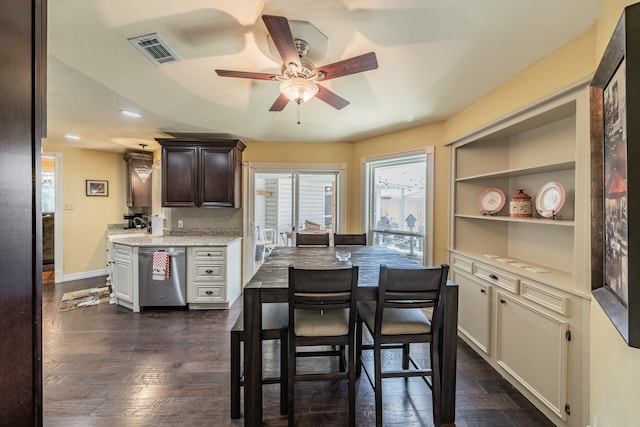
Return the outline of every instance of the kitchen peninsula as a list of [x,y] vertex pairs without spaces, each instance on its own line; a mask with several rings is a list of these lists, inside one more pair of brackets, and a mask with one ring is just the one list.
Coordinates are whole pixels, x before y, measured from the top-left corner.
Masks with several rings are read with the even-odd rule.
[[[108,269],[112,290],[112,302],[131,309],[136,313],[145,306],[167,305],[186,306],[190,309],[227,309],[234,303],[241,293],[241,238],[234,236],[165,236],[157,237],[142,233],[124,234],[108,234],[109,240]],[[144,303],[144,286],[159,288],[164,281],[152,278],[151,265],[143,262],[144,252],[166,252],[172,260],[166,274],[181,288],[178,299],[182,303]],[[158,300],[146,301],[162,301],[163,296]]]

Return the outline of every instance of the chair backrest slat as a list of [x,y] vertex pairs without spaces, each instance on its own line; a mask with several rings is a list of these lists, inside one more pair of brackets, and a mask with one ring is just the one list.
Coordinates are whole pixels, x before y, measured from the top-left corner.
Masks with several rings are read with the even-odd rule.
[[356,234],[348,234],[334,233],[334,246],[367,246],[366,237],[366,233]]
[[448,273],[448,265],[444,264],[438,266],[409,268],[405,267],[399,268],[389,267],[385,265],[380,266],[378,298],[376,312],[376,328],[380,327],[383,314],[385,308],[420,308],[435,307],[432,320],[436,324],[441,321],[443,309],[441,304]]
[[296,233],[296,246],[329,246],[330,242],[329,235],[328,233]]
[[300,269],[289,266],[289,302],[293,304],[295,309],[309,309],[313,310],[324,309],[336,309],[349,308],[353,300],[353,293],[357,287],[358,267],[354,266],[349,268],[329,269]]

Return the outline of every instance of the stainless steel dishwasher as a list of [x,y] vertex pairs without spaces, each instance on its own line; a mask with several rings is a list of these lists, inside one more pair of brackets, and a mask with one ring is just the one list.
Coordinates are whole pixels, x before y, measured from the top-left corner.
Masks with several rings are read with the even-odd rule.
[[[141,307],[164,306],[186,306],[186,251],[184,247],[140,247],[138,251],[139,267],[139,304]],[[157,280],[153,279],[153,258],[155,252],[166,252],[170,259],[170,263],[169,278],[162,280]]]

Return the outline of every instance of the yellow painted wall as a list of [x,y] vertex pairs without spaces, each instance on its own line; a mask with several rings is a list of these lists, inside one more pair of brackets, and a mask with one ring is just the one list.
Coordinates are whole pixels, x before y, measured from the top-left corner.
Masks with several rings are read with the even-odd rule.
[[55,167],[54,162],[54,158],[50,157],[43,157],[42,159],[41,168],[42,166],[42,171],[46,171],[49,172],[54,171]]
[[[63,218],[63,272],[64,276],[106,269],[106,248],[105,233],[107,224],[123,222],[122,216],[126,211],[125,178],[125,163],[121,154],[109,153],[100,151],[66,148],[45,142],[43,146],[45,151],[62,152],[62,192],[64,209],[62,213],[57,213],[55,218]],[[108,180],[108,197],[96,196],[85,196],[85,179]]]
[[591,304],[590,319],[591,324],[590,333],[590,419],[593,420],[593,415],[597,415],[598,427],[636,426],[640,425],[640,349],[628,347],[623,339],[599,305],[595,301]]
[[243,153],[243,161],[252,162],[283,163],[345,163],[349,160],[351,148],[349,143],[327,142],[320,143],[280,142],[251,142],[244,142],[247,146]]
[[448,141],[455,139],[527,106],[577,82],[590,77],[596,68],[594,55],[596,31],[594,27],[532,65],[513,78],[453,116],[445,124],[445,136]]

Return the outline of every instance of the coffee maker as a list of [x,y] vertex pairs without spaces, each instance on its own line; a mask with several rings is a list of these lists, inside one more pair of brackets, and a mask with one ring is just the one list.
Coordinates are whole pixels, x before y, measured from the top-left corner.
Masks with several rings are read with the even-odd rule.
[[142,219],[143,214],[141,213],[131,213],[127,214],[124,214],[123,217],[128,222],[124,225],[123,229],[129,229],[136,228],[136,223],[135,218],[139,218]]

